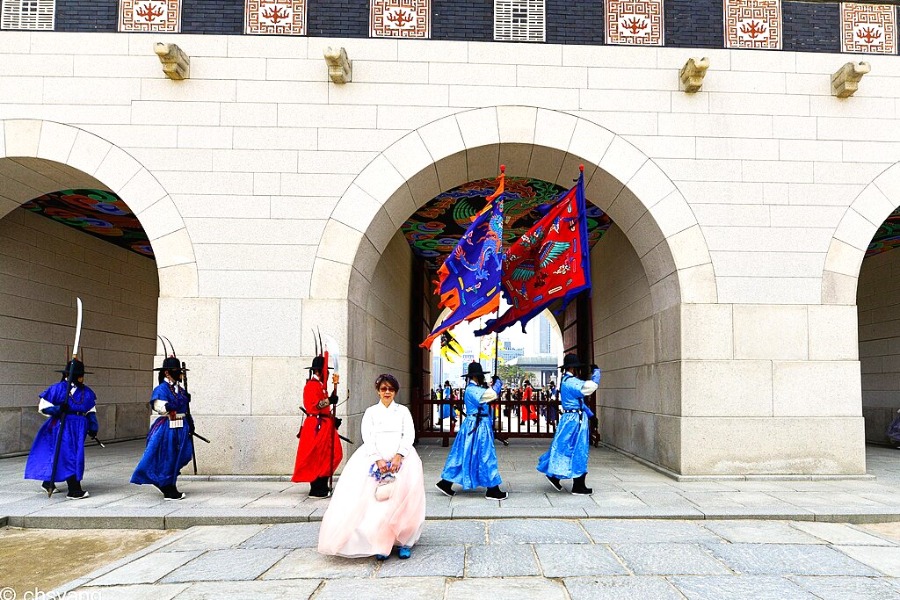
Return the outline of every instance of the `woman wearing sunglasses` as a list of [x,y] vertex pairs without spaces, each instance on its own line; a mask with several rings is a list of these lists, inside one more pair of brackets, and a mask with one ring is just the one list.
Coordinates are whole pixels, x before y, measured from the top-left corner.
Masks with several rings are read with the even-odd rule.
[[425,518],[425,495],[422,463],[412,444],[415,436],[412,418],[408,409],[395,401],[399,386],[397,379],[389,374],[382,374],[374,382],[380,401],[365,411],[361,426],[363,444],[351,457],[342,471],[320,529],[318,551],[323,554],[350,557],[376,556],[379,561],[387,559],[396,545],[400,559],[410,558],[412,547],[420,536]]

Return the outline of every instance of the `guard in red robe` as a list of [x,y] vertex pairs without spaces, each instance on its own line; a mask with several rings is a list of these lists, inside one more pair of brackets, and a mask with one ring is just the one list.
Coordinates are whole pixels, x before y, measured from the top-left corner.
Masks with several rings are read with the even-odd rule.
[[342,447],[336,430],[341,421],[334,416],[333,409],[337,402],[336,392],[328,396],[326,388],[327,373],[324,356],[317,356],[313,359],[309,378],[304,387],[302,408],[306,416],[298,436],[299,442],[292,482],[310,482],[309,496],[322,498],[330,496],[329,479],[342,461]]

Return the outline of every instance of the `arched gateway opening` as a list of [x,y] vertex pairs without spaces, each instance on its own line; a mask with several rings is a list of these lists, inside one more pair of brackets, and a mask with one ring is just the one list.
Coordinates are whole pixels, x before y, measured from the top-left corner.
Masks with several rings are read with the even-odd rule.
[[895,164],[882,173],[857,196],[843,217],[832,240],[826,260],[823,282],[823,304],[829,304],[847,313],[842,322],[832,322],[835,353],[850,360],[858,359],[858,369],[853,374],[858,380],[859,395],[854,394],[841,406],[828,408],[842,410],[850,414],[859,415],[860,402],[865,426],[865,441],[869,444],[897,446],[900,439],[888,436],[888,429],[900,409],[900,256],[900,170],[900,164]]
[[[186,286],[196,292],[193,253],[179,216],[167,194],[142,166],[119,148],[85,131],[56,123],[28,120],[0,121],[0,366],[7,375],[0,387],[0,456],[26,452],[43,418],[35,410],[38,394],[59,377],[55,372],[65,364],[73,342],[76,295],[84,300],[85,310],[80,355],[87,365],[89,385],[97,392],[101,438],[108,441],[143,437],[147,430],[147,399],[156,348],[158,314],[166,314],[167,297],[184,294]],[[177,343],[177,331],[166,332]]]
[[[581,163],[585,166],[585,196],[615,223],[591,254],[594,296],[581,315],[594,321],[593,340],[580,335],[577,344],[583,349],[593,348],[593,360],[605,368],[600,401],[604,442],[672,471],[681,472],[681,330],[684,305],[716,303],[715,281],[705,240],[686,201],[665,174],[634,146],[602,127],[572,115],[528,107],[497,107],[468,111],[439,120],[410,133],[375,159],[351,184],[327,222],[314,264],[309,309],[338,324],[346,322],[348,329],[341,334],[348,347],[350,381],[371,381],[385,369],[399,374],[404,390],[421,390],[422,355],[416,350],[423,327],[430,327],[437,314],[415,320],[411,306],[431,294],[431,283],[414,268],[415,257],[401,231],[404,221],[438,194],[471,181],[495,177],[501,163],[506,165],[508,176],[542,180],[568,189]],[[370,397],[363,393],[351,398],[347,408],[351,427],[356,428]]]

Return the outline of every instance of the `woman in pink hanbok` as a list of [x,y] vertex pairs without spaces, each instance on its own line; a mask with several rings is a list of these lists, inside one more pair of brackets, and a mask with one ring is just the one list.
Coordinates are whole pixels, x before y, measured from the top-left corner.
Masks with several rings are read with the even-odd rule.
[[400,559],[409,558],[412,547],[420,536],[425,516],[424,476],[421,460],[412,445],[415,437],[410,410],[394,401],[400,385],[391,374],[383,374],[376,379],[375,386],[381,401],[365,411],[361,427],[363,444],[349,459],[339,478],[321,525],[318,546],[319,553],[353,558],[375,555],[378,560],[386,560],[396,545]]

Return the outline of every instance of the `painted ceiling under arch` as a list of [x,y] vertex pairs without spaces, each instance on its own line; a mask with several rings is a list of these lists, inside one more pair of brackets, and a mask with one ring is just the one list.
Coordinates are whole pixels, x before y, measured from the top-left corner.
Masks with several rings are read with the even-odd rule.
[[[437,270],[459,241],[472,219],[487,204],[487,197],[496,190],[498,179],[490,178],[472,181],[439,194],[414,213],[401,227],[402,231],[415,254],[424,260],[429,269]],[[567,189],[539,179],[507,177],[505,185],[504,208],[506,216],[504,226],[504,245],[509,246],[530,228],[540,216],[536,207],[553,202]],[[594,247],[611,225],[608,215],[591,203],[588,197],[587,213],[590,247]]]

